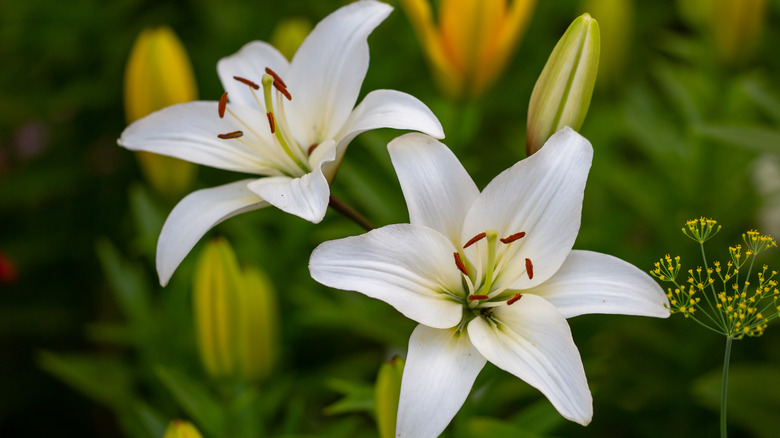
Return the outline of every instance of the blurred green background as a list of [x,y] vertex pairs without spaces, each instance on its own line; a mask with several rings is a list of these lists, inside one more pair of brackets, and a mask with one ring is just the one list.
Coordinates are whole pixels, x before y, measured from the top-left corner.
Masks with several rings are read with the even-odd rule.
[[[176,201],[159,197],[143,182],[133,155],[115,144],[125,125],[122,88],[125,65],[135,38],[147,26],[167,24],[179,35],[191,58],[202,100],[217,100],[222,92],[215,63],[251,40],[268,40],[280,18],[302,17],[315,24],[344,1],[249,1],[30,0],[0,2],[0,259],[0,436],[159,436],[172,418],[190,418],[206,436],[377,437],[372,411],[373,384],[380,365],[395,354],[403,356],[413,324],[387,305],[355,293],[329,290],[309,279],[308,255],[319,242],[363,232],[331,210],[319,226],[269,208],[245,214],[221,224],[199,244],[163,290],[154,275],[154,247],[160,226]],[[716,40],[735,20],[724,8],[712,19],[702,12],[725,2],[701,0],[625,1],[631,13],[613,24],[590,7],[614,12],[612,1],[540,1],[505,74],[480,99],[454,102],[438,92],[406,14],[399,7],[370,37],[371,62],[361,95],[380,87],[405,91],[425,102],[441,120],[450,145],[480,187],[523,156],[528,101],[534,84],[555,43],[576,16],[589,10],[602,29],[602,69],[583,132],[596,151],[586,193],[581,231],[575,247],[613,254],[647,270],[665,253],[680,254],[687,266],[696,266],[698,248],[678,231],[685,220],[703,215],[717,219],[725,229],[709,244],[712,258],[725,259],[726,248],[752,227],[778,236],[780,229],[780,0],[768,0],[754,48],[743,45],[736,60],[719,55]],[[724,340],[678,317],[665,320],[595,315],[570,320],[594,397],[594,420],[587,429],[563,420],[537,391],[489,364],[477,381],[471,396],[444,435],[450,437],[515,436],[706,437],[717,435],[719,382]],[[255,265],[269,275],[279,296],[280,358],[270,379],[254,383],[210,379],[197,358],[191,306],[192,277],[197,253],[213,234],[228,237],[242,262]],[[730,424],[732,436],[775,437],[780,425],[780,333],[773,323],[763,337],[736,342],[732,356]],[[348,151],[332,191],[378,225],[408,221],[403,199],[385,147],[398,131],[382,130],[359,135]],[[238,179],[231,173],[201,167],[196,185],[198,189]],[[772,267],[780,267],[776,250],[763,258]],[[617,66],[604,67],[609,56],[618,57]]]

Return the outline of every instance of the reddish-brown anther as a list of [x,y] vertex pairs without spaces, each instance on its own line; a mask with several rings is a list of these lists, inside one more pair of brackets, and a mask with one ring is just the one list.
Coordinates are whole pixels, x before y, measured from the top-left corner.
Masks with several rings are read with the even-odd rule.
[[274,81],[274,82],[278,82],[282,87],[286,89],[287,87],[283,80],[282,80],[280,76],[271,69],[269,67],[265,67],[265,72],[273,77]]
[[503,243],[508,244],[517,240],[525,236],[527,234],[524,232],[519,232],[503,238],[498,239]]
[[307,154],[310,155],[311,155],[314,150],[315,150],[318,145],[318,144],[314,143],[316,144],[312,144],[307,150]]
[[461,259],[460,254],[457,252],[454,253],[455,262],[457,267],[464,275],[468,276],[468,273],[466,268],[464,264]]
[[280,92],[289,100],[287,101],[291,101],[292,98],[291,95],[287,89],[284,85],[284,84],[276,80],[273,81],[273,86]]
[[243,132],[239,130],[240,131],[235,131],[223,134],[218,134],[218,138],[223,139],[234,139],[239,138],[243,136]]
[[464,249],[472,245],[482,239],[486,237],[486,234],[487,233],[483,232],[478,234],[469,240],[463,247]]
[[274,113],[268,112],[267,115],[270,127],[271,133],[274,134],[275,132],[275,122],[273,114]]
[[506,302],[507,305],[511,305],[521,299],[523,295],[519,293],[518,293],[508,300]]
[[244,84],[249,86],[254,89],[257,90],[261,87],[260,86],[253,82],[247,79],[241,77],[235,76],[233,76],[234,79]]
[[467,297],[468,300],[471,301],[484,300],[489,298],[488,295],[480,294],[472,294]]
[[532,279],[533,277],[533,266],[532,261],[528,258],[526,258],[525,261],[527,274],[528,274],[529,279]]
[[219,101],[218,111],[219,115],[220,118],[224,118],[227,102],[228,93],[226,92],[224,93],[223,93]]

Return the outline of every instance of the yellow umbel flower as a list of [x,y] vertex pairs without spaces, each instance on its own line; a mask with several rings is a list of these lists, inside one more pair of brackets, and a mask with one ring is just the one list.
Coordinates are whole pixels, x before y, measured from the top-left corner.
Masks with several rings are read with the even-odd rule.
[[[153,27],[141,32],[132,49],[125,72],[124,96],[126,118],[129,123],[168,106],[198,99],[194,74],[188,56],[181,42],[169,27]],[[193,164],[177,159],[147,152],[139,151],[136,155],[145,178],[158,193],[171,198],[177,197],[187,191],[194,178],[197,167]]]
[[[649,272],[661,281],[674,284],[667,291],[671,313],[679,313],[687,318],[691,318],[701,325],[734,340],[749,336],[759,336],[763,334],[770,320],[778,318],[778,290],[777,271],[772,271],[765,265],[755,275],[757,287],[751,281],[756,256],[777,245],[772,237],[751,230],[742,235],[745,246],[738,244],[728,248],[730,260],[724,264],[715,260],[710,267],[705,256],[703,266],[688,270],[688,276],[684,284],[678,283],[677,278],[681,268],[680,257],[665,256],[655,263],[655,268]],[[703,244],[721,229],[716,220],[701,218],[688,221],[682,229],[684,234],[701,245],[704,256]]]
[[494,83],[505,68],[510,57],[522,37],[535,5],[535,0],[500,0],[442,0],[438,9],[438,28],[434,22],[434,16],[429,0],[401,0],[401,5],[409,17],[438,83],[447,94],[456,98],[471,98],[480,96]]

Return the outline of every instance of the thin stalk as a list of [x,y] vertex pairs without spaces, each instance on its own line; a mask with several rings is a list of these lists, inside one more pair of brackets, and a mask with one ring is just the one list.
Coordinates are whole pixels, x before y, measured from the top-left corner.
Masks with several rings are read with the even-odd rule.
[[370,221],[358,212],[331,194],[329,200],[329,206],[335,210],[356,223],[367,231],[370,231],[376,228]]
[[728,380],[729,366],[732,343],[732,337],[727,336],[724,358],[722,381],[721,388],[721,403],[720,426],[721,432],[720,434],[721,438],[727,438],[727,394]]

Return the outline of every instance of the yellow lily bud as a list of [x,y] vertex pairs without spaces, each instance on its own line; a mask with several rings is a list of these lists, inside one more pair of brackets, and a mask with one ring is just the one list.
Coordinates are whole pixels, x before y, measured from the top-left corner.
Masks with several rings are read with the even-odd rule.
[[245,380],[255,380],[267,377],[270,373],[277,354],[277,308],[273,289],[270,283],[258,270],[250,268],[242,272],[235,254],[227,239],[218,238],[209,243],[199,257],[194,278],[193,305],[198,344],[203,364],[209,374],[218,378],[237,378]]
[[375,408],[377,425],[380,438],[395,438],[397,412],[400,394],[400,389],[404,366],[404,360],[396,356],[389,361],[382,364],[379,371],[375,386]]
[[289,18],[279,22],[274,30],[270,40],[271,44],[276,48],[290,61],[300,45],[312,30],[312,25],[310,21],[304,18]]
[[528,113],[526,150],[529,156],[539,150],[551,135],[566,126],[578,131],[586,117],[597,75],[600,49],[600,36],[598,23],[589,14],[585,13],[573,21],[555,47],[534,87],[530,100]]
[[202,438],[202,436],[192,423],[182,420],[173,420],[166,429],[163,438]]
[[439,28],[434,25],[432,8],[428,0],[401,0],[401,4],[410,20],[438,83],[445,93],[456,98],[472,98],[480,96],[495,82],[505,68],[510,56],[521,39],[532,13],[536,0],[513,0],[510,5],[507,0],[442,0],[439,9]]
[[745,61],[752,52],[756,44],[758,35],[763,27],[764,19],[766,12],[766,0],[713,0],[710,13],[710,28],[719,58],[726,64],[733,64]]
[[599,80],[597,85],[607,86],[616,82],[622,75],[622,70],[631,39],[633,15],[634,9],[633,0],[584,0],[583,9],[598,19],[599,30],[603,38],[599,38],[601,43],[598,72]]
[[[125,110],[128,123],[141,118],[164,107],[197,99],[197,90],[193,71],[187,54],[181,42],[169,27],[165,27],[147,28],[140,34],[133,47],[126,67],[124,93]],[[197,165],[181,160],[146,152],[137,152],[136,155],[145,178],[158,193],[171,198],[179,196],[188,190],[194,178]]]

